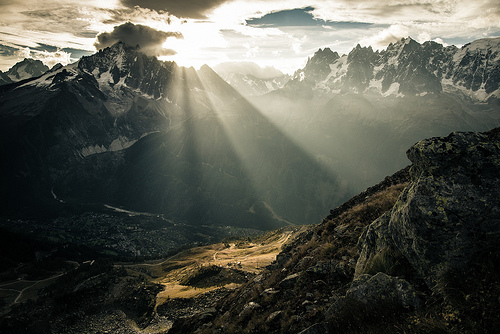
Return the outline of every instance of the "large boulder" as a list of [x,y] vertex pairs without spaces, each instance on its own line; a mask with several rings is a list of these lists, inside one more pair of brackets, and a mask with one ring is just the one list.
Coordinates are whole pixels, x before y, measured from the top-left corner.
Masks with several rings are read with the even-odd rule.
[[395,244],[430,287],[434,287],[440,275],[450,269],[463,269],[478,251],[487,247],[498,245],[500,240],[500,128],[487,133],[453,133],[444,138],[433,138],[421,141],[408,150],[407,155],[413,163],[410,173],[412,178],[411,183],[403,192],[392,210],[389,226],[389,231]]
[[369,271],[377,260],[389,258],[395,254],[402,254],[412,267],[426,282],[431,289],[435,287],[441,276],[449,270],[461,270],[466,268],[475,255],[484,249],[494,247],[500,244],[500,128],[484,133],[453,133],[444,138],[433,138],[421,141],[408,150],[407,155],[413,164],[410,171],[411,181],[402,193],[391,211],[383,215],[366,228],[359,240],[360,256],[357,263],[355,277],[357,278]]

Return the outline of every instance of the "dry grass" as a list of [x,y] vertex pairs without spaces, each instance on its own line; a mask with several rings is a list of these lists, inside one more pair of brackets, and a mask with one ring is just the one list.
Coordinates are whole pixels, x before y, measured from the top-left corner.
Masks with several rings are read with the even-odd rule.
[[212,245],[188,249],[162,261],[129,265],[124,266],[133,274],[149,276],[151,281],[164,285],[164,290],[157,295],[157,306],[163,303],[170,298],[192,298],[223,286],[230,289],[236,289],[240,284],[226,282],[212,286],[195,287],[180,284],[183,279],[198,272],[203,268],[214,266],[222,268],[235,269],[252,274],[257,274],[266,266],[270,264],[276,259],[276,255],[281,251],[282,245],[298,233],[291,230],[280,230],[270,232],[253,240],[246,239],[233,242],[224,242]]
[[[176,298],[192,298],[204,293],[220,288],[220,286],[216,286],[201,288],[194,287],[182,285],[174,283],[164,283],[164,290],[157,295],[157,305],[160,305],[169,299]],[[234,289],[240,286],[240,284],[230,283],[223,286],[229,289]]]

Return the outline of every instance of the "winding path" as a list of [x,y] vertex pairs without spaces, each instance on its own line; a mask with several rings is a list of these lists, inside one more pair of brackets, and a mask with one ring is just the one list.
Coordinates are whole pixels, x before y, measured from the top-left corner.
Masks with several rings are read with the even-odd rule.
[[[0,290],[11,291],[15,291],[19,292],[19,294],[11,305],[18,303],[24,292],[29,289],[32,288],[38,284],[44,282],[51,280],[53,280],[65,274],[66,273],[60,273],[60,274],[41,280],[31,281],[33,280],[20,280],[12,282],[6,283],[0,285]],[[9,288],[3,288],[10,285],[18,284],[21,283],[34,283],[30,285],[20,290],[21,289]]]

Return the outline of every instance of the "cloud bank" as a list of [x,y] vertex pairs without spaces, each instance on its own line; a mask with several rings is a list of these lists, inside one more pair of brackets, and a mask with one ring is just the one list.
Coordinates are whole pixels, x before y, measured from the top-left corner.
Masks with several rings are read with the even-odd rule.
[[180,18],[207,19],[206,14],[211,10],[230,0],[140,0],[142,1],[134,0],[121,0],[121,3],[126,6],[132,8],[136,6],[152,9],[158,11],[165,11]]
[[163,45],[168,37],[183,38],[182,34],[178,32],[166,32],[154,29],[148,26],[128,22],[118,26],[115,26],[111,32],[104,32],[97,35],[94,45],[97,50],[108,47],[119,41],[132,46],[139,45],[141,49],[141,51],[149,55],[158,56],[165,56],[177,54],[175,50],[163,48]]
[[390,43],[394,43],[410,35],[408,27],[401,25],[391,25],[390,27],[379,32],[374,35],[361,39],[359,43],[364,46],[371,46],[375,49],[378,50],[386,48]]

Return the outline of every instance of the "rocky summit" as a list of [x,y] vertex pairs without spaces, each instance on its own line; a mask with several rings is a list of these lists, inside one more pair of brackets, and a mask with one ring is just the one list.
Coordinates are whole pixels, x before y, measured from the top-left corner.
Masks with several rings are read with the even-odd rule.
[[452,269],[462,269],[482,249],[498,246],[500,239],[500,208],[497,203],[500,198],[500,135],[498,130],[486,134],[464,133],[455,133],[445,138],[422,141],[408,150],[408,157],[415,163],[411,173],[413,182],[403,193],[392,213],[389,228],[395,242],[408,260],[426,280],[431,288],[442,273]]
[[0,72],[0,85],[2,85],[20,81],[40,76],[49,70],[49,67],[44,64],[39,60],[35,60],[31,58],[25,58],[24,60],[17,63],[13,66],[6,72]]

